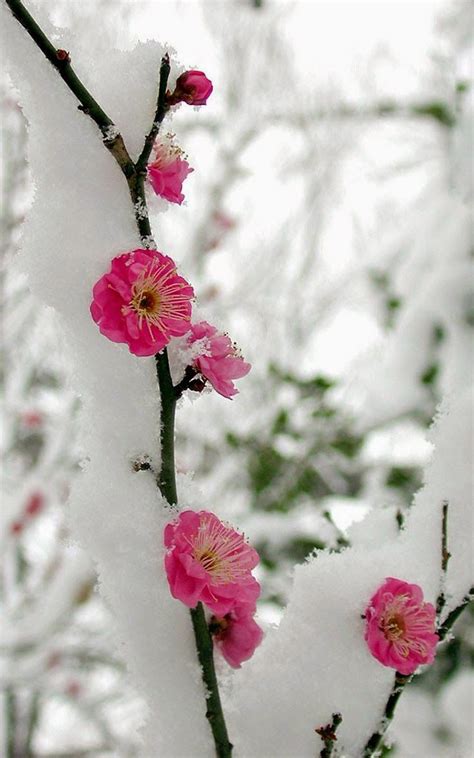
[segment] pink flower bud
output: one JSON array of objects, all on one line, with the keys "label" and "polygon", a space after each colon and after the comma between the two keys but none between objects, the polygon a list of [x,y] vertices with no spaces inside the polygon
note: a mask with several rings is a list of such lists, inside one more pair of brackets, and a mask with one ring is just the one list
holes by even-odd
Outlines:
[{"label": "pink flower bud", "polygon": [[189,70],[180,75],[177,80],[175,89],[173,93],[168,95],[168,105],[174,105],[183,101],[190,105],[200,106],[205,105],[213,90],[212,83],[203,72],[195,70]]}]

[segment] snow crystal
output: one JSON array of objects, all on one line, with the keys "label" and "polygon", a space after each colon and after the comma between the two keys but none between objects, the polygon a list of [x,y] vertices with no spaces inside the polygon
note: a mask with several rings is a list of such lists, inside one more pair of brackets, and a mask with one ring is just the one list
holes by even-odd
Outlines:
[{"label": "snow crystal", "polygon": [[103,131],[104,140],[107,141],[112,141],[117,137],[119,136],[120,132],[118,128],[113,124],[106,128],[107,129]]}]

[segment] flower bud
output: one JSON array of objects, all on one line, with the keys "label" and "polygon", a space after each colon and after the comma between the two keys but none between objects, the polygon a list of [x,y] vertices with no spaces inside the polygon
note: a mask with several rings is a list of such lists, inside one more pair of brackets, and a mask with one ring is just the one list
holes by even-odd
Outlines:
[{"label": "flower bud", "polygon": [[183,101],[190,105],[205,105],[213,90],[212,83],[203,72],[195,70],[189,70],[180,75],[177,80],[175,89],[173,93],[168,95],[167,101],[169,105],[174,105]]}]

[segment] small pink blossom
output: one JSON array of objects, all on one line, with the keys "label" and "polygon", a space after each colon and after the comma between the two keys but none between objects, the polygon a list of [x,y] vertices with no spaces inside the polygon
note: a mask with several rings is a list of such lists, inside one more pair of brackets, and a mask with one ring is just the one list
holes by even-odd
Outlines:
[{"label": "small pink blossom", "polygon": [[26,504],[25,509],[25,515],[29,517],[34,517],[40,513],[44,506],[45,502],[44,495],[40,492],[33,492],[29,497]]},{"label": "small pink blossom", "polygon": [[215,644],[231,667],[237,668],[252,656],[257,646],[261,643],[263,636],[263,631],[253,618],[254,610],[251,606],[236,606],[236,607],[222,618],[215,617],[211,618],[210,629],[213,635]]},{"label": "small pink blossom", "polygon": [[97,323],[102,334],[112,341],[127,344],[131,353],[140,356],[150,356],[162,350],[172,337],[185,334],[189,328],[191,313],[191,300],[194,294],[193,290],[186,280],[178,275],[174,261],[160,252],[144,249],[138,249],[119,255],[112,260],[110,271],[99,279],[93,289],[93,300],[90,309],[93,320]]},{"label": "small pink blossom", "polygon": [[187,339],[190,345],[202,340],[203,346],[202,354],[198,355],[194,360],[193,366],[205,379],[209,381],[216,391],[224,397],[230,398],[239,392],[232,381],[244,376],[250,371],[251,365],[245,362],[242,357],[237,354],[235,346],[231,342],[228,336],[220,332],[206,321],[202,321],[191,326]]},{"label": "small pink blossom", "polygon": [[236,222],[233,218],[223,211],[216,210],[213,214],[212,218],[216,226],[223,231],[228,231],[232,229],[236,226]]},{"label": "small pink blossom", "polygon": [[148,165],[148,178],[156,194],[173,203],[181,204],[184,199],[184,195],[182,191],[183,180],[194,170],[190,167],[188,162],[182,157],[183,153],[180,148],[174,145],[169,140],[159,142],[155,147],[155,160]]},{"label": "small pink blossom", "polygon": [[41,413],[35,410],[30,410],[24,412],[21,417],[22,424],[26,427],[32,429],[38,428],[42,425],[43,421],[43,417]]},{"label": "small pink blossom", "polygon": [[403,675],[408,675],[414,672],[419,665],[432,663],[439,638],[435,631],[436,612],[432,604],[424,602],[422,589],[417,584],[411,584],[389,576],[373,596],[365,613],[366,621],[365,638],[372,655],[384,665],[395,669]]},{"label": "small pink blossom", "polygon": [[257,552],[247,544],[243,535],[221,521],[212,512],[187,510],[180,513],[177,519],[166,526],[164,533],[164,543],[167,550],[165,558],[165,567],[172,596],[192,609],[201,601],[215,614],[220,617],[227,614],[239,604],[254,605],[260,593],[260,586],[250,572],[260,561]]},{"label": "small pink blossom", "polygon": [[188,70],[179,76],[177,80],[175,89],[172,94],[168,94],[167,101],[169,105],[174,105],[183,101],[190,105],[200,106],[205,105],[213,90],[213,86],[211,82],[202,71],[194,70]]},{"label": "small pink blossom", "polygon": [[22,533],[24,529],[24,524],[23,520],[14,520],[10,525],[10,533],[15,536],[16,536]]}]

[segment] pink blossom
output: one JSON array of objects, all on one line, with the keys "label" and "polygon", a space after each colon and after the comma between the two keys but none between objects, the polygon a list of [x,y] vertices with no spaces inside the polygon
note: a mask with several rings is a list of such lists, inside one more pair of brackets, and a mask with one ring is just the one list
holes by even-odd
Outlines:
[{"label": "pink blossom", "polygon": [[102,334],[112,341],[127,344],[131,353],[140,356],[148,356],[158,353],[167,345],[171,337],[185,334],[189,328],[191,313],[191,303],[194,293],[187,281],[178,275],[174,261],[160,252],[144,249],[138,249],[119,255],[112,260],[110,271],[99,279],[93,289],[93,300],[90,309],[93,320],[97,323]]},{"label": "pink blossom", "polygon": [[10,532],[11,534],[16,536],[20,534],[24,529],[24,522],[21,520],[14,520],[10,525]]},{"label": "pink blossom", "polygon": [[173,203],[181,204],[184,199],[184,194],[182,194],[182,185],[184,180],[193,170],[185,159],[182,158],[183,154],[179,147],[175,146],[169,141],[163,141],[158,143],[155,149],[155,160],[148,167],[148,178],[156,194]]},{"label": "pink blossom", "polygon": [[247,604],[254,606],[261,588],[251,572],[259,560],[257,552],[247,544],[243,535],[221,521],[212,512],[187,510],[180,513],[177,519],[165,527],[164,542],[167,552],[165,558],[165,567],[172,596],[192,609],[201,601],[217,616],[224,616],[239,604]]},{"label": "pink blossom", "polygon": [[205,379],[209,381],[216,391],[224,397],[230,398],[239,392],[231,380],[243,377],[250,371],[251,365],[245,362],[242,357],[237,354],[235,346],[231,342],[228,336],[220,332],[206,321],[202,321],[191,326],[190,330],[187,336],[188,343],[191,345],[198,341],[203,341],[203,352],[194,359],[193,366]]},{"label": "pink blossom", "polygon": [[33,517],[39,514],[42,509],[43,509],[45,502],[43,494],[40,492],[33,492],[29,497],[26,504],[25,509],[25,515],[29,517]]},{"label": "pink blossom", "polygon": [[386,579],[373,596],[366,611],[366,626],[365,637],[372,655],[384,665],[395,669],[404,675],[412,674],[420,664],[432,663],[439,638],[435,631],[435,609],[432,604],[424,602],[422,589],[417,584],[411,584],[392,577]]},{"label": "pink blossom", "polygon": [[180,75],[177,80],[175,89],[173,93],[168,95],[167,101],[169,105],[174,105],[182,101],[186,102],[187,104],[196,106],[205,105],[213,90],[213,86],[211,82],[202,71],[194,70],[189,70]]},{"label": "pink blossom", "polygon": [[263,631],[253,618],[254,609],[249,605],[236,607],[222,618],[212,617],[210,625],[210,629],[214,637],[215,644],[231,667],[237,668],[252,656],[257,646],[261,643],[263,636]]},{"label": "pink blossom", "polygon": [[43,421],[43,417],[41,413],[35,410],[30,410],[24,412],[21,417],[21,421],[25,427],[34,429],[41,426]]}]

